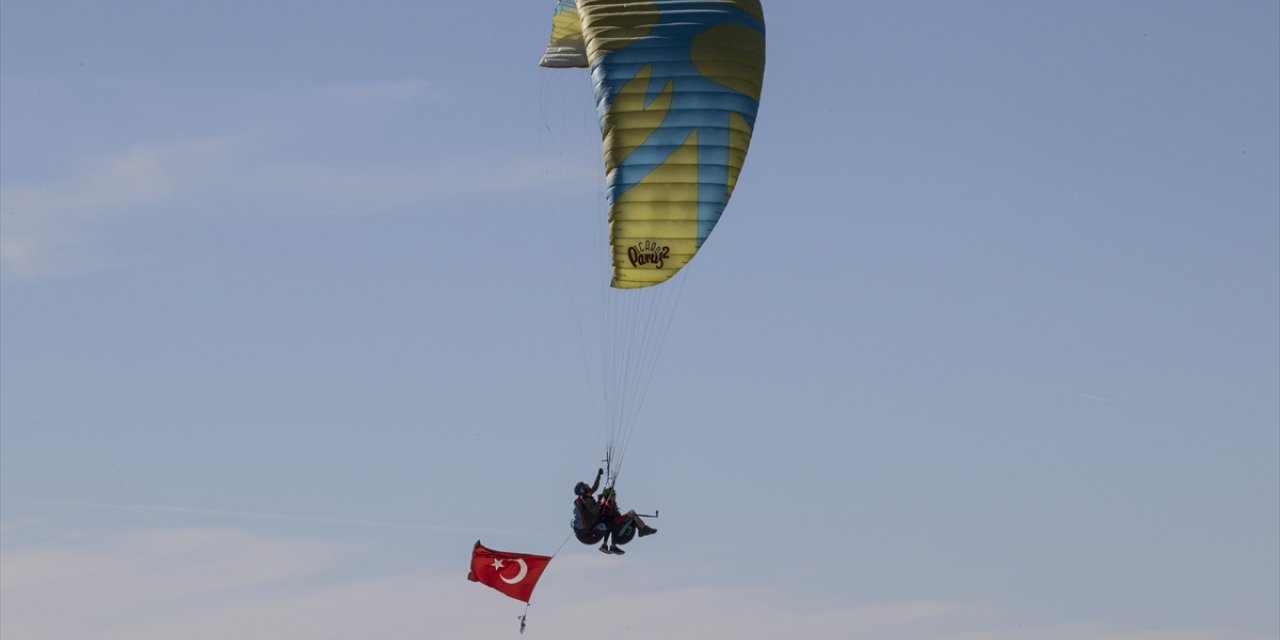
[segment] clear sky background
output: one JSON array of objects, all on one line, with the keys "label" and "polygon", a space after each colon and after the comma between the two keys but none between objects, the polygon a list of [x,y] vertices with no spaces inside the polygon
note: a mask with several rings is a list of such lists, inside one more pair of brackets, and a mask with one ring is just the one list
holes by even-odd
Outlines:
[{"label": "clear sky background", "polygon": [[[615,559],[571,541],[559,551],[534,595],[528,637],[952,640],[1259,640],[1280,638],[1280,5],[1272,1],[881,2],[766,0],[769,67],[752,153],[724,219],[693,265],[627,460],[623,506],[660,510],[659,532]],[[572,484],[593,474],[601,451],[553,220],[569,212],[603,215],[597,135],[586,73],[538,69],[553,2],[208,2],[4,0],[0,7],[0,243],[4,295],[0,309],[0,634],[6,639],[490,638],[515,636],[523,605],[465,579],[472,544],[551,555],[567,537]]]}]

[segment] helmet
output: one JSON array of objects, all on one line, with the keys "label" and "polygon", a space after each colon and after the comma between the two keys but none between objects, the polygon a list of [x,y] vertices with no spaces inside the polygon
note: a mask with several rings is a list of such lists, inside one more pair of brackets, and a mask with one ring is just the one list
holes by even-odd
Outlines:
[{"label": "helmet", "polygon": [[579,496],[584,496],[589,494],[591,490],[591,486],[584,482],[578,482],[575,486],[574,493]]}]

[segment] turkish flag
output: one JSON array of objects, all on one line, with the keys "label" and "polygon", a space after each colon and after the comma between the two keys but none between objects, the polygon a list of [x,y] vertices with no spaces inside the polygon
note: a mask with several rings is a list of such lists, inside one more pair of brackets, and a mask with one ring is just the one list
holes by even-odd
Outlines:
[{"label": "turkish flag", "polygon": [[490,550],[477,541],[474,547],[468,579],[491,587],[510,597],[528,603],[536,583],[552,557],[539,555],[505,552]]}]

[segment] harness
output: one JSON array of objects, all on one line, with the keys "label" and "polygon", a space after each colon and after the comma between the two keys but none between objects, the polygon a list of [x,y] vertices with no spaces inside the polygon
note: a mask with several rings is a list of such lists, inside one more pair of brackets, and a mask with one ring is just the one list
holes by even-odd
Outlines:
[{"label": "harness", "polygon": [[575,530],[585,530],[593,528],[599,523],[597,518],[593,516],[590,510],[586,507],[585,500],[589,497],[585,496],[578,496],[574,502],[574,507],[572,525]]}]

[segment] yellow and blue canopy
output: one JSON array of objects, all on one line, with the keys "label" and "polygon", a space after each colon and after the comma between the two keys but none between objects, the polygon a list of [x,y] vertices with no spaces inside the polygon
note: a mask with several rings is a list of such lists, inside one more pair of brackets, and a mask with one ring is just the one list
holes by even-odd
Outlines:
[{"label": "yellow and blue canopy", "polygon": [[603,138],[613,270],[612,287],[641,288],[665,282],[690,261],[718,222],[732,192],[746,156],[759,105],[765,60],[765,25],[759,0],[559,0],[555,10],[551,39],[541,62],[544,67],[590,67]]}]

